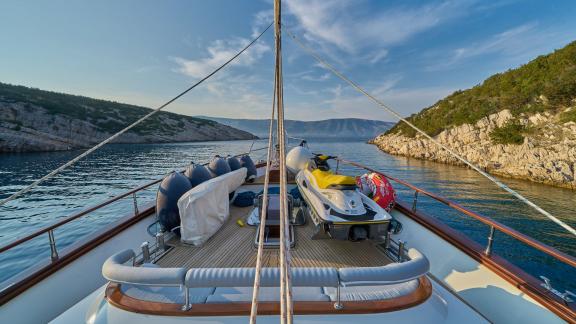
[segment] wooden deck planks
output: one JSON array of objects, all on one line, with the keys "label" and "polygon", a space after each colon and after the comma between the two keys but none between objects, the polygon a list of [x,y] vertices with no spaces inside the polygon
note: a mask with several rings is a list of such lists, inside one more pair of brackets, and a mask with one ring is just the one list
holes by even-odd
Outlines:
[{"label": "wooden deck planks", "polygon": [[[254,243],[256,228],[248,225],[241,227],[235,222],[239,219],[245,219],[251,211],[252,207],[243,208],[231,207],[231,216],[225,225],[201,247],[195,247],[177,242],[168,242],[176,246],[156,263],[163,267],[205,268],[224,267],[254,267],[256,263],[256,250]],[[295,226],[296,242],[295,248],[291,249],[293,267],[333,267],[337,268],[378,266],[387,265],[391,261],[370,241],[357,242],[339,241],[327,239],[323,240],[310,240],[315,228],[309,220],[306,226]],[[277,267],[279,254],[277,249],[266,249],[264,253],[264,267]]]}]

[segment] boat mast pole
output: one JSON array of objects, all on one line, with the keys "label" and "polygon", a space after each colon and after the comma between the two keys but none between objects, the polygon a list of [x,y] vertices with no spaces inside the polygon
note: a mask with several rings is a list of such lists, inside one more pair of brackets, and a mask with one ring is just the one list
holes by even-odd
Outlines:
[{"label": "boat mast pole", "polygon": [[279,146],[280,182],[280,280],[280,287],[281,324],[291,324],[293,315],[292,304],[291,273],[290,260],[291,262],[289,236],[289,225],[288,214],[286,162],[285,160],[286,154],[284,122],[283,89],[281,41],[281,0],[275,0],[274,5],[275,52],[276,52],[275,62],[276,96],[278,126],[277,127],[277,138]]}]

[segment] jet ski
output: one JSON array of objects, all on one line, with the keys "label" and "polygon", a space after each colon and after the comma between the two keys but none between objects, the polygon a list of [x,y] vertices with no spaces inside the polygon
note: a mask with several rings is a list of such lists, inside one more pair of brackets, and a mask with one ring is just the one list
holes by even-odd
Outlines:
[{"label": "jet ski", "polygon": [[296,182],[304,200],[307,204],[310,217],[316,227],[316,238],[328,236],[330,238],[340,240],[359,241],[367,239],[378,241],[384,240],[387,234],[391,216],[375,202],[357,189],[355,177],[337,174],[331,170],[328,161],[336,157],[310,153],[308,148],[302,145],[292,149],[287,156],[287,167],[291,172],[296,174]]}]

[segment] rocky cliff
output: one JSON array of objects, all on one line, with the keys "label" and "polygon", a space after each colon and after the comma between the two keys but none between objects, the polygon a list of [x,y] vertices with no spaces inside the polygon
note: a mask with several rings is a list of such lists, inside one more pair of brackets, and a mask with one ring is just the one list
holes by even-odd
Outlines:
[{"label": "rocky cliff", "polygon": [[[468,160],[493,174],[509,177],[525,179],[537,182],[569,188],[576,189],[576,125],[574,121],[563,122],[562,115],[576,110],[576,106],[565,109],[562,113],[554,114],[547,112],[526,115],[514,116],[508,109],[481,119],[474,124],[465,124],[445,130],[435,136],[437,140],[455,151]],[[460,165],[461,163],[444,150],[419,134],[413,137],[397,133],[379,135],[372,142],[384,151],[391,154],[400,155],[440,162]],[[496,131],[505,128],[513,122],[524,128],[522,144],[500,144],[494,143],[494,135]]]},{"label": "rocky cliff", "polygon": [[[51,92],[0,83],[0,152],[20,152],[65,150],[89,147],[105,139],[149,112],[147,108],[94,99]],[[251,139],[254,135],[213,121],[165,112],[160,112],[118,138],[114,143],[151,143]]]},{"label": "rocky cliff", "polygon": [[[493,75],[480,84],[466,90],[459,90],[407,119],[426,133],[457,152],[472,162],[495,174],[576,189],[576,41],[547,55],[540,56],[520,67]],[[403,123],[399,123],[372,141],[386,152],[447,163],[459,163],[456,159]]]}]

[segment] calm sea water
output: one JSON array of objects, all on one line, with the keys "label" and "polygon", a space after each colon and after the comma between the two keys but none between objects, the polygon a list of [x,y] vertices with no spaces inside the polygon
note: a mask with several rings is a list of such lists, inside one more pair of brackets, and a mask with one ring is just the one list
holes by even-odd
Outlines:
[{"label": "calm sea water", "polygon": [[[206,162],[214,155],[238,154],[248,151],[252,141],[161,144],[111,145],[103,148],[65,172],[22,197],[0,208],[0,246],[31,232],[135,187],[159,178],[173,170],[180,170],[191,161],[199,163]],[[576,239],[557,225],[521,203],[473,171],[464,168],[387,155],[379,151],[376,147],[357,140],[319,140],[308,142],[315,152],[323,152],[359,162],[455,201],[474,211],[490,217],[571,255],[576,255]],[[11,154],[0,155],[0,198],[4,198],[79,154],[79,151],[63,152]],[[576,270],[497,232],[493,251],[511,261],[536,277],[544,275],[551,279],[554,287],[576,290]],[[576,226],[576,192],[517,180],[505,179],[506,183],[570,225]],[[107,224],[133,211],[133,201],[130,197],[55,230],[57,246],[61,250]],[[50,254],[47,235],[43,235],[25,244],[0,255],[0,283],[36,263],[49,260]],[[488,227],[429,198],[419,196],[418,208],[439,219],[484,245],[488,232]],[[137,196],[140,205],[153,202],[157,186]],[[400,199],[411,201],[414,193],[396,184]],[[362,174],[361,170],[341,165],[341,171],[352,174]],[[251,154],[255,160],[263,158],[264,150]],[[265,146],[265,141],[256,141],[254,148]]]}]

